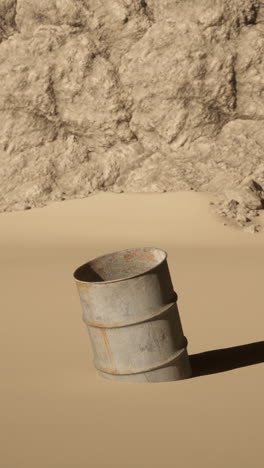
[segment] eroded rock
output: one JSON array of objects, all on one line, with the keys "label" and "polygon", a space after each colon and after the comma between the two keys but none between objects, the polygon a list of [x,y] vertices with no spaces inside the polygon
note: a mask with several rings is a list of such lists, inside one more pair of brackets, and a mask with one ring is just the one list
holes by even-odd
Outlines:
[{"label": "eroded rock", "polygon": [[264,4],[257,0],[151,0],[0,0],[0,109],[1,121],[0,144],[0,211],[13,210],[45,205],[48,201],[87,196],[97,190],[128,191],[167,191],[188,190],[211,191],[219,196],[214,209],[237,224],[248,228],[263,207],[264,167],[264,85],[263,77]]}]

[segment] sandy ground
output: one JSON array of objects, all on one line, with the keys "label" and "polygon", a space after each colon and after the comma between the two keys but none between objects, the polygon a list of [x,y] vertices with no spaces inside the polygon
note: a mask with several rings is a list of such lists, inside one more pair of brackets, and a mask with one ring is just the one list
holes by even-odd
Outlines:
[{"label": "sandy ground", "polygon": [[[255,468],[263,466],[263,344],[244,345],[263,341],[264,265],[264,235],[244,233],[219,224],[209,212],[208,196],[191,193],[121,194],[102,193],[85,199],[52,204],[42,209],[0,214],[1,336],[0,341],[1,395],[1,468],[86,468],[103,467],[128,468],[171,467],[192,468]],[[129,384],[109,381],[98,376],[93,366],[92,353],[86,330],[81,318],[81,307],[72,275],[74,268],[95,256],[116,250],[139,246],[157,246],[168,251],[168,261],[175,289],[179,297],[178,304],[195,374],[205,374],[184,381],[155,384]],[[224,351],[197,354],[221,348],[234,348]]]}]

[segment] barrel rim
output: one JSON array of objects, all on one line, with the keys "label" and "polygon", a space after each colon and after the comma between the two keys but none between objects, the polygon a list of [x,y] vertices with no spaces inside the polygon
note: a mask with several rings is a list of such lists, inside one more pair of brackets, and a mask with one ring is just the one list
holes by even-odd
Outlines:
[{"label": "barrel rim", "polygon": [[[101,285],[112,283],[120,282],[133,279],[138,277],[143,276],[154,270],[162,264],[167,259],[168,255],[167,251],[158,247],[135,247],[133,248],[124,249],[111,252],[95,257],[76,268],[73,274],[74,279],[78,283],[86,284]],[[94,261],[112,255],[125,252],[136,250],[151,250],[155,249],[163,253],[165,257],[161,260],[154,266],[142,272],[128,277],[111,280],[103,281],[84,281],[77,278],[76,275],[80,269]]]}]

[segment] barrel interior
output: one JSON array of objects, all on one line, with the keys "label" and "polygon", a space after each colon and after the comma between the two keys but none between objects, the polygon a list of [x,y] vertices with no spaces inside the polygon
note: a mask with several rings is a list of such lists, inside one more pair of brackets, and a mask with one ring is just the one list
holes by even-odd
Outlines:
[{"label": "barrel interior", "polygon": [[159,265],[166,257],[166,252],[157,248],[137,248],[135,249],[129,249],[108,254],[94,259],[77,269],[74,274],[75,279],[85,282],[110,282],[125,279],[143,274]]}]

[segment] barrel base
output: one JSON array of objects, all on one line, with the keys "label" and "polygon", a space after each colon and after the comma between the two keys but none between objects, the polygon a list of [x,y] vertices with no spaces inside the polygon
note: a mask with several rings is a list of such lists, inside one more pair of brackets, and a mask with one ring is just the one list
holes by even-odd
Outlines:
[{"label": "barrel base", "polygon": [[180,355],[176,360],[171,362],[165,366],[159,368],[144,372],[131,374],[112,374],[97,370],[100,376],[112,380],[126,382],[130,382],[147,383],[145,382],[154,383],[183,380],[191,377],[192,372],[188,355],[186,348]]}]

